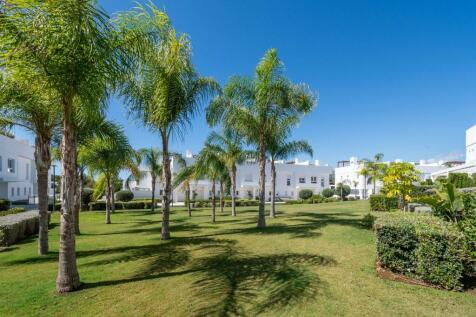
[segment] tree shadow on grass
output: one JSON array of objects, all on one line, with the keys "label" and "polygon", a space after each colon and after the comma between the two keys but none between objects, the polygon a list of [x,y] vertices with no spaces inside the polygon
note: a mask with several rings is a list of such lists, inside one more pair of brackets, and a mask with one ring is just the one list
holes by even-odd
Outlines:
[{"label": "tree shadow on grass", "polygon": [[194,303],[195,310],[193,315],[202,316],[243,316],[247,314],[254,315],[303,303],[308,300],[315,300],[317,295],[326,291],[327,286],[309,267],[334,265],[335,261],[331,258],[312,254],[300,254],[292,253],[265,255],[244,255],[237,252],[232,247],[223,252],[206,258],[195,264],[201,277],[194,285],[196,303]]}]

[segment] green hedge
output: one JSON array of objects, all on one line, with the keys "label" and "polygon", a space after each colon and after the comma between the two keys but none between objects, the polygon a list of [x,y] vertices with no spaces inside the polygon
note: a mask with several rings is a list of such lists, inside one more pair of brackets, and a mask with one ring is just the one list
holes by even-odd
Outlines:
[{"label": "green hedge", "polygon": [[313,196],[313,191],[309,189],[304,189],[299,191],[299,198],[304,200],[309,199]]},{"label": "green hedge", "polygon": [[370,210],[373,211],[389,211],[393,209],[397,209],[398,207],[398,198],[396,197],[389,198],[384,195],[371,195],[369,199],[370,203]]},{"label": "green hedge", "polygon": [[115,193],[115,198],[117,201],[126,202],[133,200],[134,196],[134,194],[129,190],[121,190]]},{"label": "green hedge", "polygon": [[0,216],[4,216],[12,214],[15,214],[26,211],[25,210],[25,209],[21,207],[16,207],[6,210],[0,211]]},{"label": "green hedge", "polygon": [[[118,210],[125,210],[146,209],[151,209],[152,202],[150,201],[130,201],[128,202],[115,202],[115,209]],[[98,201],[90,203],[89,204],[89,210],[92,211],[105,211],[106,209],[106,202],[104,201]]]},{"label": "green hedge", "polygon": [[7,199],[0,199],[0,211],[5,211],[9,209],[10,209],[11,202]]},{"label": "green hedge", "polygon": [[462,280],[464,276],[467,251],[464,235],[451,224],[433,216],[401,212],[379,214],[374,225],[377,237],[377,255],[381,265],[397,273],[420,279],[428,283],[447,289],[461,290],[463,286]]},{"label": "green hedge", "polygon": [[0,218],[0,246],[7,246],[11,245],[20,240],[30,235],[36,234],[38,232],[39,224],[39,218],[38,211],[28,211],[26,212],[22,212],[15,214],[11,214]]}]

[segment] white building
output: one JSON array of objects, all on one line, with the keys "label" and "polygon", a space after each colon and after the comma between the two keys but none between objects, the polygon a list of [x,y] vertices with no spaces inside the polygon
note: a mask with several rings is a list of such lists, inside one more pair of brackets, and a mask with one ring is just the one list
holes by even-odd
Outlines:
[{"label": "white building", "polygon": [[27,200],[31,197],[37,195],[37,190],[36,173],[34,155],[34,147],[26,141],[8,137],[0,134],[0,198],[5,198],[14,201],[20,201]]},{"label": "white building", "polygon": [[[370,178],[360,174],[364,166],[364,161],[360,161],[354,156],[347,161],[339,161],[335,170],[335,183],[337,184],[341,183],[350,186],[352,195],[358,196],[361,198],[368,198],[373,192],[373,184]],[[417,163],[411,162],[408,163],[414,164],[415,168],[420,172],[420,179],[425,180],[431,178],[433,174],[446,168],[441,161],[436,163],[432,163],[421,160]],[[380,181],[376,181],[375,192],[378,193],[384,184]],[[401,162],[401,160],[397,160],[394,162]],[[390,164],[390,162],[383,162],[386,164]]]},{"label": "white building", "polygon": [[[330,177],[333,172],[333,168],[329,166],[323,166],[317,161],[313,162],[296,160],[289,162],[280,161],[276,162],[276,193],[277,199],[297,199],[299,192],[303,189],[310,189],[316,194],[321,192],[324,188],[328,188]],[[245,199],[258,197],[259,191],[259,170],[257,162],[250,162],[237,166],[236,191],[237,197]],[[144,177],[138,181],[132,181],[129,185],[135,197],[151,197],[151,178],[149,173],[145,173]],[[212,185],[210,181],[203,179],[191,183],[191,190],[196,199],[209,199],[211,196],[211,189]],[[268,162],[266,166],[266,200],[270,201],[271,191],[270,163]],[[184,192],[180,187],[173,191],[173,201],[184,201]],[[176,175],[181,169],[172,158],[171,166],[172,175]],[[195,159],[191,153],[187,151],[185,158],[187,165],[192,165]],[[156,196],[162,195],[162,185],[158,179],[156,186]],[[216,192],[219,193],[219,187],[216,183]]]},{"label": "white building", "polygon": [[470,174],[476,173],[476,125],[475,125],[466,130],[466,158],[464,164],[459,164],[459,162],[453,162],[452,166],[435,172],[431,174],[431,178],[434,180],[441,176],[446,177],[451,173],[465,173]]}]

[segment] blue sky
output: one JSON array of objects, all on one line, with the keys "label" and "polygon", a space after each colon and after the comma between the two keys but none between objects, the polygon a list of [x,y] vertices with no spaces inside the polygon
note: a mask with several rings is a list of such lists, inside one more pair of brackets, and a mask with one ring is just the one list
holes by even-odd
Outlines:
[{"label": "blue sky", "polygon": [[[266,50],[275,47],[286,66],[286,75],[295,82],[306,82],[320,97],[317,108],[305,118],[292,135],[297,139],[307,139],[314,148],[316,158],[331,165],[350,156],[369,157],[378,152],[384,153],[386,159],[412,160],[438,158],[456,158],[464,153],[464,130],[476,122],[476,1],[261,1],[176,0],[172,1],[153,1],[157,6],[166,10],[178,32],[188,33],[192,39],[194,64],[201,75],[212,76],[223,85],[232,74],[252,75],[255,65]],[[134,147],[160,146],[159,138],[126,118],[124,107],[120,100],[112,100],[109,111],[110,117],[123,125]],[[198,152],[209,131],[204,118],[199,116],[184,140],[174,140],[172,148],[178,151],[192,150]],[[111,14],[133,7],[134,1],[99,0],[100,5]]]}]

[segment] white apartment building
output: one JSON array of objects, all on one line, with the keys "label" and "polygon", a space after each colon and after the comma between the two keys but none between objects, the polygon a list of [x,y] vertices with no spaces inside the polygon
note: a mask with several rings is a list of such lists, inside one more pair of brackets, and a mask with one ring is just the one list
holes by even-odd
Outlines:
[{"label": "white apartment building", "polygon": [[[287,162],[281,161],[276,162],[276,195],[278,200],[297,199],[301,189],[310,189],[316,194],[321,192],[325,188],[330,187],[329,181],[330,177],[333,172],[333,168],[329,166],[321,166],[318,160],[313,162],[296,160]],[[236,192],[237,197],[243,199],[254,198],[258,196],[259,192],[259,170],[257,162],[248,162],[237,167]],[[151,197],[152,190],[150,174],[146,171],[145,176],[138,181],[131,181],[129,185],[135,197]],[[209,180],[204,179],[191,182],[191,191],[196,199],[210,199],[212,185]],[[266,188],[266,200],[269,201],[271,196],[271,178],[270,165],[268,161],[266,168],[266,180],[265,184]],[[173,202],[184,201],[184,192],[182,188],[178,188],[173,191]],[[185,158],[187,165],[192,165],[195,159],[191,152],[187,151]],[[172,175],[176,175],[181,169],[172,158],[171,166]],[[156,196],[162,195],[162,184],[157,180],[156,189]],[[216,183],[216,192],[219,193],[219,187]]]},{"label": "white apartment building", "polygon": [[[353,156],[349,160],[343,161],[339,161],[335,170],[335,184],[341,183],[350,186],[352,195],[358,196],[361,198],[367,198],[374,192],[373,184],[370,178],[360,174],[364,166],[364,161],[357,160],[357,157]],[[436,163],[427,162],[421,159],[418,163],[410,162],[409,163],[414,164],[415,168],[419,171],[421,180],[425,180],[431,178],[434,173],[445,169],[444,162],[441,161]],[[375,185],[375,193],[379,192],[383,185],[382,181],[377,181]],[[395,160],[395,162],[401,162],[401,160]],[[383,162],[386,164],[390,164],[390,162]]]},{"label": "white apartment building", "polygon": [[435,172],[431,174],[431,178],[434,180],[441,176],[446,177],[451,173],[465,173],[470,174],[476,173],[476,125],[475,125],[466,130],[465,140],[466,150],[466,156],[464,164],[454,164],[454,166],[443,169]]},{"label": "white apartment building", "polygon": [[5,198],[11,201],[20,201],[27,200],[31,197],[37,195],[37,191],[36,172],[34,156],[34,147],[26,141],[8,137],[0,134],[0,198]]}]

